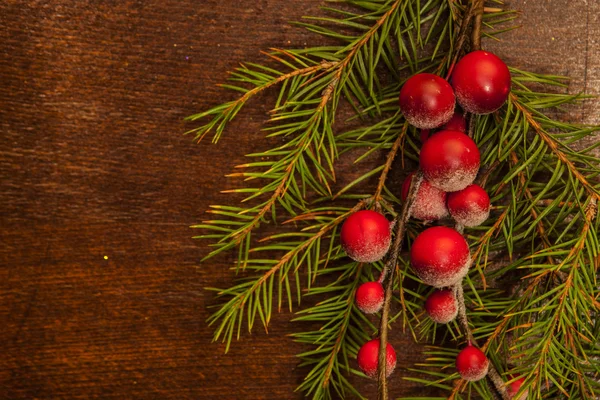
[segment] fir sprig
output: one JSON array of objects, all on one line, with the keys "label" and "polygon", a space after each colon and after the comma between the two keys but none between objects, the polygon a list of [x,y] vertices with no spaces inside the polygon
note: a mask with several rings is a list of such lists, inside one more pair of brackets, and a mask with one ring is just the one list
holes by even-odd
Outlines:
[{"label": "fir sprig", "polygon": [[[231,73],[231,83],[221,86],[242,94],[236,99],[190,117],[192,121],[207,121],[191,131],[199,141],[212,134],[213,143],[219,141],[227,126],[250,100],[263,91],[276,90],[277,95],[264,131],[274,147],[248,155],[250,160],[229,176],[243,178],[249,186],[228,191],[246,196],[242,206],[218,205],[208,211],[215,217],[196,226],[203,231],[199,238],[211,240],[214,247],[205,260],[229,250],[238,253],[235,269],[241,281],[226,289],[216,289],[221,302],[208,322],[215,327],[215,340],[224,340],[227,349],[243,329],[251,330],[258,319],[267,330],[273,310],[301,302],[303,296],[320,296],[317,304],[298,311],[295,324],[321,324],[321,328],[292,335],[308,347],[300,356],[309,373],[298,389],[315,399],[362,397],[347,375],[356,372],[352,361],[359,347],[377,328],[353,307],[353,298],[356,288],[373,270],[357,263],[345,263],[339,243],[339,226],[348,215],[362,208],[374,208],[398,218],[399,191],[387,184],[394,165],[409,169],[418,162],[418,132],[407,124],[397,107],[398,90],[409,74],[426,71],[448,76],[459,57],[468,48],[478,48],[480,37],[494,38],[510,28],[517,14],[495,3],[435,0],[339,0],[339,6],[323,8],[324,15],[303,20],[298,24],[331,40],[334,44],[303,49],[271,49],[267,64],[245,63]],[[566,78],[511,69],[513,87],[508,103],[494,114],[471,117],[470,132],[481,150],[482,169],[478,181],[491,194],[493,207],[490,219],[482,226],[465,230],[475,263],[464,283],[468,322],[460,331],[456,324],[441,328],[424,320],[418,308],[429,288],[417,281],[402,258],[387,266],[400,274],[391,280],[395,290],[387,304],[397,304],[401,311],[384,319],[383,324],[401,319],[417,339],[436,340],[437,346],[429,348],[427,361],[413,370],[421,375],[410,380],[439,388],[452,398],[491,398],[495,392],[482,383],[461,382],[453,368],[457,345],[470,335],[479,342],[506,382],[510,373],[526,377],[525,387],[536,398],[592,398],[600,396],[600,350],[595,339],[600,335],[598,270],[599,254],[597,203],[600,196],[600,162],[597,156],[598,142],[582,149],[579,140],[599,130],[594,128],[554,120],[552,111],[583,100],[586,96],[565,94]],[[338,159],[351,152],[359,169],[367,161],[371,164],[345,185],[338,185]],[[349,122],[361,125],[347,130],[339,119],[340,105],[347,104],[355,111]],[[264,236],[261,225],[282,222],[281,232]],[[412,220],[406,225],[409,240],[423,228]],[[386,153],[383,162],[372,161]]]}]

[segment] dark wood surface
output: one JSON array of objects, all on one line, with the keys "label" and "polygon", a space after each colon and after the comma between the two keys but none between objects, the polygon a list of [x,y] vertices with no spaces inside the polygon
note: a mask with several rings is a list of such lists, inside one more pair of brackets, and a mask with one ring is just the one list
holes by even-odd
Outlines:
[{"label": "dark wood surface", "polygon": [[[199,266],[198,262],[207,249],[193,239],[189,226],[203,219],[208,205],[230,201],[218,191],[236,184],[222,179],[247,153],[263,144],[259,130],[273,95],[259,96],[232,125],[218,146],[192,144],[182,118],[233,96],[215,86],[242,60],[260,61],[260,49],[320,43],[324,40],[286,23],[319,12],[320,0],[268,0],[24,1],[6,0],[0,3],[0,256],[0,399],[114,398],[123,399],[275,399],[302,398],[292,392],[307,371],[298,368],[294,355],[303,349],[285,336],[296,328],[286,313],[274,316],[268,336],[260,328],[236,344],[226,356],[221,344],[211,344],[212,331],[205,322],[214,298],[202,288],[230,284],[230,256]],[[600,1],[512,1],[508,3],[522,12],[521,30],[506,35],[504,43],[483,42],[514,66],[573,77],[568,92],[600,93]],[[419,353],[409,337],[394,329],[402,369],[419,359]],[[590,100],[564,116],[572,121],[599,123],[600,104]],[[414,393],[418,390],[396,378],[392,383],[393,395]],[[375,393],[373,383],[355,381],[368,393]]]}]

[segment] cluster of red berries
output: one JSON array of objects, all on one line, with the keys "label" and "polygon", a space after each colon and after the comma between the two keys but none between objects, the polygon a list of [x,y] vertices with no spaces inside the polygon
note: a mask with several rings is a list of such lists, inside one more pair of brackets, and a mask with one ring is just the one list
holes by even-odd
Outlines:
[{"label": "cluster of red berries", "polygon": [[[440,220],[450,215],[459,225],[476,227],[488,218],[490,206],[489,195],[480,187],[473,183],[480,168],[480,153],[475,143],[466,133],[466,122],[461,113],[455,112],[456,101],[465,111],[476,114],[485,114],[497,110],[506,101],[510,88],[510,74],[505,64],[495,55],[481,50],[466,54],[455,66],[450,83],[436,75],[425,73],[415,75],[407,80],[400,92],[400,108],[409,123],[422,130],[442,128],[430,137],[426,135],[420,154],[420,169],[424,176],[411,210],[412,217],[426,221]],[[458,306],[454,292],[444,288],[459,284],[468,271],[471,261],[469,246],[461,234],[452,228],[437,226],[424,230],[414,241],[410,251],[411,264],[419,278],[425,283],[437,288],[427,300],[425,307],[431,318],[437,323],[448,323],[457,316]],[[342,247],[351,258],[359,262],[371,263],[383,259],[391,244],[390,222],[383,215],[374,211],[364,210],[350,215],[341,228]],[[457,357],[457,367],[462,377],[468,380],[477,380],[486,376],[489,363],[483,352],[469,344]],[[357,307],[365,313],[377,313],[384,303],[384,290],[380,281],[363,283],[357,290],[355,299]],[[358,353],[358,365],[367,376],[375,377],[377,372],[379,340],[375,339],[363,345]],[[394,349],[388,343],[386,369],[388,376],[393,370],[397,361]],[[403,183],[402,198],[407,198],[413,173]]]},{"label": "cluster of red berries", "polygon": [[[364,210],[351,214],[342,225],[341,234],[341,245],[349,257],[358,262],[371,263],[381,260],[388,252],[391,242],[391,230],[390,223],[385,216],[377,212],[369,210]],[[355,303],[362,312],[370,314],[380,311],[384,302],[384,290],[380,281],[362,283],[358,288],[355,295]],[[378,355],[380,343],[379,339],[373,339],[362,346],[359,351],[357,357],[359,367],[368,377],[375,378],[377,374]],[[386,373],[389,377],[396,365],[396,354],[392,346],[388,343],[386,349]]]},{"label": "cluster of red berries", "polygon": [[[473,183],[480,168],[480,153],[475,143],[466,133],[466,121],[460,113],[455,111],[456,101],[465,111],[475,114],[485,114],[493,112],[503,105],[508,96],[511,81],[508,68],[496,55],[481,50],[466,54],[455,66],[450,83],[434,74],[418,74],[407,80],[400,93],[400,107],[407,121],[419,129],[442,128],[430,138],[428,133],[422,136],[423,144],[419,160],[424,179],[416,195],[412,208],[412,217],[427,221],[439,220],[450,214],[457,224],[470,227],[483,223],[489,216],[490,200],[485,190]],[[431,319],[437,323],[448,323],[456,318],[459,306],[453,290],[442,288],[452,287],[460,283],[468,271],[471,261],[468,243],[458,231],[444,226],[437,226],[425,230],[416,238],[411,248],[411,263],[417,275],[424,283],[437,288],[426,300],[425,309]],[[469,343],[459,354],[456,360],[457,370],[463,379],[473,381],[482,379],[488,372],[489,361],[483,352]],[[403,185],[402,198],[406,199],[412,178],[410,174]]]}]

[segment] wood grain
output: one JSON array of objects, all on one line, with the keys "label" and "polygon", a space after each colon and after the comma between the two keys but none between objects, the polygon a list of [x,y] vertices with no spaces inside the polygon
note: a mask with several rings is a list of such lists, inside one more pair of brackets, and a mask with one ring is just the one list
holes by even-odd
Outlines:
[{"label": "wood grain", "polygon": [[[256,99],[232,125],[218,146],[195,145],[182,133],[193,126],[182,123],[183,117],[233,97],[216,86],[240,60],[261,61],[260,49],[320,43],[324,40],[286,23],[319,12],[320,0],[260,1],[204,0],[91,1],[71,0],[37,1],[5,1],[0,4],[0,224],[0,399],[118,398],[161,399],[278,399],[303,397],[293,391],[305,374],[294,355],[304,349],[285,336],[298,328],[287,313],[275,315],[268,335],[258,329],[238,343],[225,356],[221,344],[210,344],[213,330],[204,323],[215,300],[204,288],[230,284],[229,256],[199,267],[198,262],[207,249],[193,239],[189,226],[202,220],[208,205],[231,201],[218,191],[238,184],[222,179],[244,155],[266,143],[258,134],[274,96],[267,94]],[[514,65],[573,77],[568,91],[600,94],[600,3],[591,0],[539,2],[511,1],[512,6],[522,10],[521,30],[506,35],[504,43],[483,42]],[[419,359],[419,349],[398,328],[392,331],[403,369]],[[564,116],[578,122],[599,123],[600,104],[590,100]],[[396,396],[414,394],[420,390],[396,378],[389,389]],[[375,393],[374,383],[354,380],[365,393]]]}]

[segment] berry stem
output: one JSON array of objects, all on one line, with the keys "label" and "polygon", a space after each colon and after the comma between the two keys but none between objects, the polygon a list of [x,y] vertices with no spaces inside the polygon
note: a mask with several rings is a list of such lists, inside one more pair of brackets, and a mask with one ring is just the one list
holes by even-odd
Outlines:
[{"label": "berry stem", "polygon": [[468,319],[466,313],[466,308],[464,298],[464,293],[463,288],[461,283],[459,281],[454,287],[455,296],[457,300],[458,304],[458,320],[461,327],[464,333],[467,338],[468,343],[476,345],[476,341],[468,324]]},{"label": "berry stem", "polygon": [[[476,340],[469,326],[466,311],[463,288],[460,282],[453,287],[458,304],[458,319],[461,326],[467,339],[468,344],[479,348]],[[511,397],[507,391],[505,383],[495,368],[490,359],[489,362],[489,367],[487,377],[492,384],[492,392],[495,390],[502,400],[511,400]]]},{"label": "berry stem", "polygon": [[[455,65],[460,55],[466,39],[468,31],[469,25],[474,16],[476,16],[476,11],[479,11],[479,6],[481,14],[483,13],[483,0],[471,0],[468,8],[464,14],[461,23],[457,39],[455,43],[454,54],[447,73],[445,79],[448,80],[451,75]],[[481,25],[481,18],[479,21],[479,28]],[[473,31],[475,31],[475,27],[473,27]],[[478,36],[480,32],[480,28],[479,29]],[[480,44],[480,38],[479,41]],[[473,48],[473,42],[472,45]]]},{"label": "berry stem", "polygon": [[389,315],[393,289],[394,275],[405,232],[406,225],[410,216],[410,211],[414,202],[419,187],[423,179],[423,175],[421,171],[417,171],[412,180],[407,198],[403,205],[401,212],[395,219],[395,234],[391,248],[381,276],[387,276],[388,281],[385,286],[385,295],[379,330],[380,336],[380,344],[378,358],[378,400],[388,400],[388,396],[386,372],[387,339],[388,333]]},{"label": "berry stem", "polygon": [[482,20],[484,9],[484,0],[472,0],[472,6],[474,17],[471,39],[471,51],[481,50],[481,32]]}]

